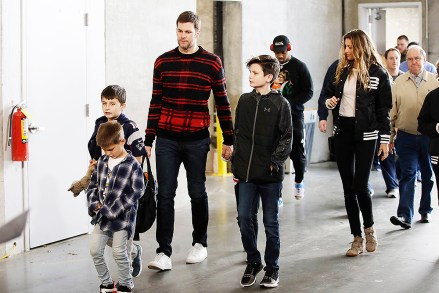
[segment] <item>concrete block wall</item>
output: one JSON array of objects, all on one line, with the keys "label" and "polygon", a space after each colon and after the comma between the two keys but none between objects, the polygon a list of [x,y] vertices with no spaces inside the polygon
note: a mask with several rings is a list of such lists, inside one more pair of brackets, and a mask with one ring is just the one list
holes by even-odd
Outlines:
[{"label": "concrete block wall", "polygon": [[[243,60],[242,67],[242,87],[244,91],[249,91],[248,78],[248,72],[243,63],[253,56],[261,54],[272,54],[269,47],[274,37],[281,34],[287,35],[292,45],[292,55],[306,63],[312,77],[314,85],[314,96],[305,106],[309,109],[317,109],[317,103],[325,73],[330,64],[338,57],[342,31],[342,6],[340,1],[298,1],[294,0],[276,1],[275,10],[270,3],[264,0],[242,1],[242,56]],[[327,138],[328,134],[321,134],[316,123],[315,128],[311,162],[326,161],[329,157]]]}]

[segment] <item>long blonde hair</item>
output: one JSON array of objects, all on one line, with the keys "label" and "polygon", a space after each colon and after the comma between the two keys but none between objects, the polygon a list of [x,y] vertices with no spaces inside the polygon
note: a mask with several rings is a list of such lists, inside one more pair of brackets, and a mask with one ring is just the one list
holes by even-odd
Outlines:
[{"label": "long blonde hair", "polygon": [[[380,56],[377,52],[374,44],[368,34],[362,30],[358,29],[354,29],[343,36],[343,39],[340,50],[340,60],[336,71],[335,80],[334,84],[338,84],[340,82],[341,74],[344,68],[352,62],[358,64],[358,80],[366,91],[368,86],[369,80],[369,69],[373,63],[383,67]],[[345,48],[345,39],[350,39],[352,43],[353,49],[353,54],[354,60],[350,62],[346,57],[344,52]],[[349,77],[353,72],[353,65],[349,69]]]}]

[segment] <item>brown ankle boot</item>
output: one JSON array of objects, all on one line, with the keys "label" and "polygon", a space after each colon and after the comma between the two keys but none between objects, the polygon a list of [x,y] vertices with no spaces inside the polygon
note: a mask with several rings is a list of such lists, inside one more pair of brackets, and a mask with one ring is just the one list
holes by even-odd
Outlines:
[{"label": "brown ankle boot", "polygon": [[378,245],[376,234],[374,229],[373,226],[372,227],[366,228],[364,229],[366,241],[366,250],[369,252],[374,252],[376,249]]},{"label": "brown ankle boot", "polygon": [[363,238],[359,236],[355,236],[354,241],[353,240],[351,248],[346,252],[346,256],[352,257],[357,256],[362,253],[363,253],[364,247],[363,242]]}]

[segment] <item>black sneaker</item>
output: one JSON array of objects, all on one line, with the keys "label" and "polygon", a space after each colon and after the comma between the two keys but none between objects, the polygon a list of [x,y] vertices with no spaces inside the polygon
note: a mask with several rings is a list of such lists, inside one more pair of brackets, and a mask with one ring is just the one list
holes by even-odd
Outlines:
[{"label": "black sneaker", "polygon": [[117,285],[117,293],[131,293],[133,292],[132,289],[126,286],[125,286],[118,284]]},{"label": "black sneaker", "polygon": [[132,277],[137,277],[141,274],[142,270],[142,261],[141,257],[142,253],[142,248],[140,245],[133,243],[137,248],[137,254],[135,258],[133,259],[132,264]]},{"label": "black sneaker", "polygon": [[101,284],[100,287],[100,291],[98,292],[103,293],[112,293],[116,292],[116,287],[115,289],[114,282],[113,284],[105,285]]},{"label": "black sneaker", "polygon": [[260,281],[260,286],[271,288],[277,287],[279,282],[279,278],[278,271],[276,270],[267,270],[261,282]]},{"label": "black sneaker", "polygon": [[251,286],[255,283],[256,277],[257,274],[261,271],[263,267],[261,263],[248,263],[243,276],[240,283],[242,287],[247,287]]},{"label": "black sneaker", "polygon": [[390,218],[390,222],[393,224],[398,226],[398,225],[405,229],[410,229],[411,227],[411,223],[407,222],[405,218],[403,217],[399,217],[393,216]]}]

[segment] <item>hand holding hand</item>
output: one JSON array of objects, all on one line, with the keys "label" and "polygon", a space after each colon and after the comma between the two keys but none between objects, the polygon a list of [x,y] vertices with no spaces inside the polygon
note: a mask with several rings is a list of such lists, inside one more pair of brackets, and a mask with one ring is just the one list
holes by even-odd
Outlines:
[{"label": "hand holding hand", "polygon": [[222,148],[222,156],[223,160],[228,161],[230,161],[233,151],[233,146],[224,145],[223,143]]}]

